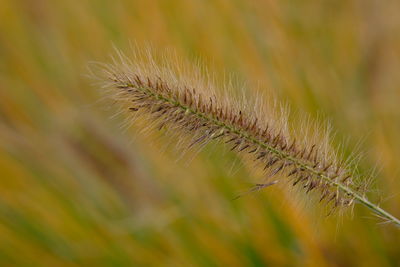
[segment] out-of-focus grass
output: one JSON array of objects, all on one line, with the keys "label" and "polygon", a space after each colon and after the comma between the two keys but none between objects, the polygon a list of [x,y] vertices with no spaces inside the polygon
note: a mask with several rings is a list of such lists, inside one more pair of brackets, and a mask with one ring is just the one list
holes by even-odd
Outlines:
[{"label": "out-of-focus grass", "polygon": [[259,87],[278,92],[278,96],[295,110],[329,118],[337,133],[336,143],[348,137],[345,153],[350,154],[360,139],[360,149],[365,155],[359,163],[363,173],[377,165],[376,188],[380,190],[371,196],[396,215],[400,216],[400,160],[400,74],[400,3],[394,0],[308,1],[217,0],[131,1],[99,1],[1,0],[0,8],[0,265],[44,265],[51,266],[74,265],[236,266],[241,265],[388,266],[400,264],[400,231],[391,226],[379,225],[364,208],[356,206],[353,216],[325,218],[323,211],[284,188],[277,188],[233,201],[238,192],[249,188],[249,183],[261,178],[250,166],[222,148],[207,147],[188,163],[186,158],[176,162],[177,152],[167,147],[161,152],[168,138],[155,134],[140,135],[135,127],[124,133],[120,128],[123,118],[109,118],[116,111],[99,101],[101,93],[86,76],[88,60],[106,60],[114,45],[129,52],[130,42],[151,43],[156,49],[173,48],[184,58],[195,60],[199,55],[222,82],[224,70],[234,73],[240,82],[246,82],[248,88]]}]

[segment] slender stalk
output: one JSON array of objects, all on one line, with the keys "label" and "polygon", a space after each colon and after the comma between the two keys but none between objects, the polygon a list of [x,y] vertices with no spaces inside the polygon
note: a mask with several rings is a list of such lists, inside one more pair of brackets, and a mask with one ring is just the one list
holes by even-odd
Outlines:
[{"label": "slender stalk", "polygon": [[400,220],[385,210],[379,207],[378,205],[371,202],[364,196],[361,195],[355,192],[349,188],[340,184],[336,184],[336,186],[340,188],[342,190],[354,196],[354,197],[357,201],[370,209],[374,213],[380,217],[384,219],[388,220],[389,223],[393,223],[394,224],[398,227],[400,227]]}]

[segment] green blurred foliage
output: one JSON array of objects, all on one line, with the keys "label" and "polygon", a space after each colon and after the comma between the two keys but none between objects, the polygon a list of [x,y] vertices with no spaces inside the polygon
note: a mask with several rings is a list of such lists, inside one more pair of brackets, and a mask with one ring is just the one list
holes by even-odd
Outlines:
[{"label": "green blurred foliage", "polygon": [[269,188],[264,191],[232,201],[237,194],[262,177],[247,163],[222,147],[209,146],[197,154],[189,152],[180,160],[175,160],[180,152],[165,144],[174,142],[160,133],[141,134],[134,126],[125,131],[121,129],[124,117],[111,117],[117,111],[109,102],[101,100],[101,91],[87,75],[89,61],[107,61],[114,46],[128,52],[133,42],[139,45],[150,44],[160,51],[171,47],[183,58],[194,62],[200,57],[221,83],[225,72],[234,74],[239,83],[246,83],[246,87],[273,91],[295,111],[329,119],[336,131],[335,146],[345,139],[344,153],[349,154],[356,149],[363,153],[359,170],[366,173],[376,166],[377,171],[371,197],[396,215],[400,216],[400,107],[400,2],[396,0],[303,1],[223,0],[156,0],[152,1],[60,0],[0,0],[0,265],[7,266],[394,266],[400,265],[400,231],[393,226],[380,224],[365,208],[357,206],[343,216],[326,217],[323,209],[284,187]]}]

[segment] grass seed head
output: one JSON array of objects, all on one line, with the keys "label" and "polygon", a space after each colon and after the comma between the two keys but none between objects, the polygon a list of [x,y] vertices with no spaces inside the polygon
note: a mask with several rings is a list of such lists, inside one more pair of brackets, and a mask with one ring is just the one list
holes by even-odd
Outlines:
[{"label": "grass seed head", "polygon": [[333,207],[349,206],[353,203],[354,195],[350,192],[356,192],[359,186],[355,184],[354,175],[343,162],[338,160],[336,154],[329,146],[327,135],[311,130],[313,124],[305,120],[299,130],[289,128],[286,112],[273,101],[263,102],[264,98],[260,96],[253,100],[249,97],[236,98],[228,94],[230,88],[225,88],[225,93],[215,89],[208,74],[204,79],[199,71],[184,66],[177,59],[157,58],[151,52],[135,53],[130,60],[119,52],[111,64],[99,64],[100,68],[95,75],[103,82],[103,86],[114,100],[133,117],[145,117],[157,129],[166,128],[172,131],[190,137],[191,141],[188,147],[201,146],[215,140],[229,145],[232,151],[251,156],[254,160],[262,165],[267,177],[279,177],[288,181],[290,185],[301,188],[307,193],[314,191],[319,191],[319,202],[323,202]]}]

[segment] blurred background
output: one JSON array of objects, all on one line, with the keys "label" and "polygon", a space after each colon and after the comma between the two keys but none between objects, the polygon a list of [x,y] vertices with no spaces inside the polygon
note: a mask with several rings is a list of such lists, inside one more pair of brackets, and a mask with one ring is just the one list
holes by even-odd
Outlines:
[{"label": "blurred background", "polygon": [[132,43],[153,45],[156,50],[173,49],[185,60],[196,62],[199,57],[222,82],[225,73],[233,74],[239,83],[245,83],[247,89],[256,88],[271,90],[296,113],[328,118],[336,132],[335,144],[345,141],[344,152],[349,155],[356,149],[362,153],[359,164],[361,173],[377,169],[369,197],[400,217],[400,1],[354,0],[342,1],[324,0],[282,1],[260,0],[162,0],[134,1],[80,0],[0,0],[0,266],[400,266],[400,231],[391,225],[383,225],[359,204],[344,216],[327,216],[322,208],[279,186],[232,201],[234,197],[260,179],[248,164],[222,147],[207,147],[198,154],[176,161],[177,154],[168,138],[158,133],[141,134],[135,126],[122,130],[123,116],[112,117],[117,109],[108,102],[101,101],[101,91],[87,75],[89,61],[108,61],[114,46],[128,53]]}]

